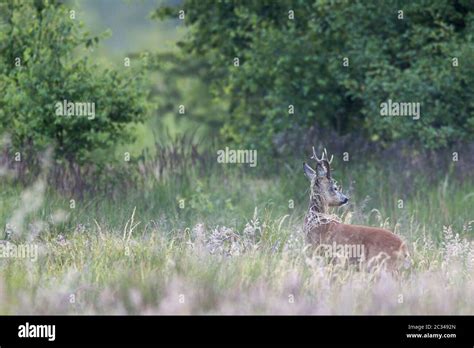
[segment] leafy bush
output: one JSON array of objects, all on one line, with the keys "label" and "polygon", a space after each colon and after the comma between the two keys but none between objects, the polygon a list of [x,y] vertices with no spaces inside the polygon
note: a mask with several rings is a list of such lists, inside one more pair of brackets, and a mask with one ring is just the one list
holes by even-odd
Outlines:
[{"label": "leafy bush", "polygon": [[[303,135],[309,126],[329,127],[341,134],[360,132],[372,140],[384,143],[399,139],[407,139],[430,148],[443,147],[456,140],[472,140],[474,132],[474,48],[474,4],[467,0],[449,2],[426,0],[414,2],[398,1],[223,1],[218,3],[206,1],[188,0],[176,7],[161,7],[155,12],[156,17],[177,17],[180,9],[185,11],[185,22],[189,29],[188,37],[180,44],[186,53],[203,57],[212,66],[217,77],[213,82],[213,88],[221,97],[229,99],[231,115],[222,129],[223,136],[238,143],[257,144],[271,147],[276,135],[289,132],[298,132]],[[401,102],[421,102],[421,117],[417,121],[407,118],[380,116],[381,103],[389,99]],[[289,114],[288,106],[293,104],[295,113]],[[349,66],[343,66],[343,58],[349,58]],[[239,67],[233,66],[234,58],[239,58]],[[454,67],[453,58],[458,58],[459,65]]]},{"label": "leafy bush", "polygon": [[[0,1],[0,132],[10,133],[15,151],[22,152],[28,144],[36,152],[49,145],[53,145],[58,159],[69,162],[87,162],[102,163],[111,154],[105,151],[118,142],[126,140],[131,137],[130,124],[143,121],[147,112],[146,91],[146,79],[141,71],[121,71],[102,69],[97,65],[91,63],[86,49],[92,49],[99,41],[101,37],[91,37],[82,31],[82,25],[66,7],[58,1],[29,1]],[[61,103],[65,100],[80,103],[95,103],[95,117],[73,116],[60,116],[56,114],[57,102]]]}]

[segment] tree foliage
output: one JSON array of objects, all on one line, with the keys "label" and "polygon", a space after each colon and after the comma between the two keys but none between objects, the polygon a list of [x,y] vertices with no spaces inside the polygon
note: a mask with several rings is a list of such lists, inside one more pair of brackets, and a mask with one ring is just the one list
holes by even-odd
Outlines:
[{"label": "tree foliage", "polygon": [[[96,163],[105,159],[105,155],[101,151],[109,148],[113,145],[130,137],[130,124],[144,120],[147,110],[146,80],[143,73],[132,71],[103,69],[91,62],[90,54],[101,38],[92,36],[82,30],[82,25],[60,1],[0,0],[0,132],[9,134],[16,150],[21,152],[28,144],[36,150],[52,145],[59,160],[74,162],[92,161]],[[56,111],[56,104],[65,101],[95,103],[95,118],[72,116],[57,116]]]},{"label": "tree foliage", "polygon": [[[180,10],[184,10],[188,35],[180,45],[190,58],[197,56],[205,59],[218,77],[211,83],[215,93],[228,100],[230,116],[221,131],[225,137],[238,143],[255,144],[271,147],[276,135],[292,132],[303,136],[307,127],[314,126],[333,129],[340,134],[361,133],[373,140],[385,143],[400,139],[407,139],[430,148],[442,147],[459,140],[473,140],[474,130],[474,4],[469,0],[439,1],[435,0],[407,1],[396,0],[384,1],[341,0],[337,1],[273,0],[246,1],[234,0],[212,1],[186,0],[176,7],[160,7],[154,15],[161,18],[177,17]],[[403,117],[380,117],[381,103],[389,99],[401,102],[419,102],[421,106],[420,120]],[[294,115],[288,112],[289,104],[294,106]],[[349,66],[343,66],[344,57],[349,59]],[[239,67],[234,66],[234,58],[239,58]],[[459,65],[455,66],[453,58],[457,58]]]}]

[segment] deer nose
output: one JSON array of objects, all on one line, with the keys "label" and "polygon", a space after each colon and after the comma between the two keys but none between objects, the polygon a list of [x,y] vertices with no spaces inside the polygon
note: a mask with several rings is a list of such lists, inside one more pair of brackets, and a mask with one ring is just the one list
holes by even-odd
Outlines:
[{"label": "deer nose", "polygon": [[346,204],[347,203],[349,199],[348,199],[346,196],[343,200],[342,204]]}]

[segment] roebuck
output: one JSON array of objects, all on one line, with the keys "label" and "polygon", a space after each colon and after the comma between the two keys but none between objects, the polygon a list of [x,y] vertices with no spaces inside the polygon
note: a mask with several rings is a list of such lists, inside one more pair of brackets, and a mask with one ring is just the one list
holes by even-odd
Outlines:
[{"label": "roebuck", "polygon": [[311,185],[309,210],[305,218],[304,225],[307,241],[313,245],[322,249],[326,248],[326,252],[331,251],[331,259],[341,256],[353,263],[358,262],[363,263],[370,268],[375,265],[381,265],[393,270],[397,269],[403,264],[409,262],[408,250],[404,242],[396,234],[384,229],[364,226],[343,224],[337,216],[329,214],[329,207],[343,206],[349,200],[338,188],[331,176],[330,164],[333,158],[329,159],[325,149],[320,159],[318,158],[313,147],[313,154],[312,158],[317,162],[314,171],[308,164],[303,163],[305,175],[309,178]]}]

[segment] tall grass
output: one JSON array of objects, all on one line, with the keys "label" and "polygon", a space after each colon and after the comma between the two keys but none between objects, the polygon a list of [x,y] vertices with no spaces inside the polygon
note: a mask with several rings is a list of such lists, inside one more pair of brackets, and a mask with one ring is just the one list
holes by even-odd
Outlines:
[{"label": "tall grass", "polygon": [[[300,169],[301,163],[296,159],[274,165],[275,172],[262,174],[258,169],[212,163],[208,166],[190,165],[186,167],[180,159],[170,175],[148,176],[146,185],[125,190],[118,187],[111,192],[85,192],[81,199],[47,185],[44,192],[27,188],[7,178],[0,183],[0,218],[4,227],[0,243],[37,244],[40,251],[37,261],[15,258],[0,258],[0,313],[129,313],[152,314],[221,313],[400,314],[422,313],[474,314],[474,303],[468,294],[473,294],[474,249],[472,238],[474,184],[471,178],[460,180],[450,171],[443,172],[434,179],[407,168],[398,170],[375,161],[353,163],[335,162],[334,176],[351,198],[350,204],[335,211],[346,222],[390,228],[409,243],[414,265],[397,276],[380,271],[368,273],[330,263],[311,253],[305,244],[301,229],[308,202],[309,184]],[[189,155],[174,153],[186,163]],[[152,164],[146,171],[154,171]]]},{"label": "tall grass", "polygon": [[[165,180],[157,181],[142,189],[134,189],[121,192],[119,187],[115,194],[101,193],[85,194],[82,200],[58,191],[49,186],[46,190],[43,204],[40,209],[29,215],[27,221],[40,220],[48,223],[48,229],[54,233],[69,234],[79,225],[94,226],[96,221],[112,229],[120,229],[125,223],[135,206],[141,220],[163,224],[169,230],[188,227],[198,223],[204,223],[210,226],[225,225],[241,230],[256,208],[274,218],[288,214],[292,220],[301,221],[308,205],[309,185],[303,174],[296,169],[284,169],[272,176],[263,177],[247,169],[216,164],[209,172],[201,173],[196,170],[189,170],[183,175],[175,173]],[[334,211],[342,216],[350,215],[352,223],[375,225],[383,223],[407,238],[414,239],[426,233],[439,242],[443,226],[451,226],[462,234],[467,235],[468,223],[472,217],[474,184],[468,180],[461,182],[447,175],[436,183],[424,181],[423,177],[417,178],[409,193],[405,192],[405,183],[398,173],[389,172],[368,163],[364,168],[347,166],[333,174],[350,197],[350,204]],[[1,200],[0,218],[5,222],[18,209],[22,209],[20,197],[25,187],[2,181],[0,194]],[[67,218],[62,224],[51,224],[51,218],[58,210],[67,213]],[[71,209],[71,199],[75,200]],[[394,181],[394,185],[386,184]]]},{"label": "tall grass", "polygon": [[241,232],[225,226],[207,228],[201,224],[171,234],[158,225],[145,227],[141,224],[129,234],[118,233],[131,229],[111,230],[98,224],[85,230],[76,231],[61,239],[51,237],[39,242],[42,254],[35,263],[19,260],[6,260],[2,267],[0,309],[1,313],[84,313],[149,314],[249,313],[254,314],[399,314],[427,313],[473,314],[474,304],[468,294],[473,292],[474,246],[448,228],[444,229],[443,243],[437,246],[428,238],[412,242],[414,265],[398,277],[382,272],[367,273],[329,263],[309,252],[294,221],[288,218],[275,219],[256,213]]}]

